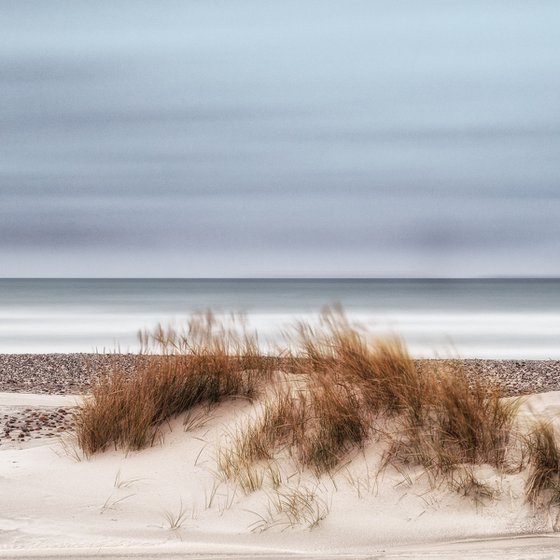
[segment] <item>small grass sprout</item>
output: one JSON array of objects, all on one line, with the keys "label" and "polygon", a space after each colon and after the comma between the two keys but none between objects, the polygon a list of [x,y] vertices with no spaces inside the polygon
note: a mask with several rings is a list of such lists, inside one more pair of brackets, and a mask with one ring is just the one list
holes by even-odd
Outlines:
[{"label": "small grass sprout", "polygon": [[172,531],[176,530],[182,527],[186,519],[187,515],[187,510],[183,505],[182,498],[179,504],[178,510],[174,512],[167,510],[163,511],[163,516],[166,523],[168,529]]}]

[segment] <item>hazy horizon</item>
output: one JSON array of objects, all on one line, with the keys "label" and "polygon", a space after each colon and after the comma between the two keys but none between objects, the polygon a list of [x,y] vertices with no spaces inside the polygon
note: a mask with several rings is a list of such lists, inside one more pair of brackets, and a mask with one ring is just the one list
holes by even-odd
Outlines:
[{"label": "hazy horizon", "polygon": [[524,276],[459,276],[344,276],[289,276],[284,276],[18,276],[0,276],[0,280],[194,280],[201,280],[218,281],[222,280],[235,281],[251,280],[258,281],[305,280],[322,281],[335,280],[339,281],[350,280],[378,280],[382,281],[391,280],[420,280],[424,281],[453,280],[459,281],[494,280],[498,281],[509,280],[535,280],[539,281],[552,280],[560,280],[560,275]]},{"label": "hazy horizon", "polygon": [[0,2],[0,277],[241,278],[544,278],[560,276],[560,55],[560,6],[553,0],[511,3],[505,0],[439,1],[236,0],[137,2],[36,1]]}]

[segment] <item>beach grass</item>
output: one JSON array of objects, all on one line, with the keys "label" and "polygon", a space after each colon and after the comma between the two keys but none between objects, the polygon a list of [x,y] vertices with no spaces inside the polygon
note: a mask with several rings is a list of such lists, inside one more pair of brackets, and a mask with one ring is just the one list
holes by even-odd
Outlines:
[{"label": "beach grass", "polygon": [[[77,413],[76,430],[78,444],[87,455],[103,450],[109,445],[130,450],[138,450],[153,443],[159,426],[170,419],[201,404],[213,405],[229,397],[254,398],[259,388],[270,376],[274,367],[274,360],[259,353],[256,340],[244,332],[240,334],[232,328],[226,329],[215,321],[212,314],[194,317],[184,331],[159,327],[153,332],[141,333],[145,357],[137,371],[130,375],[120,369],[118,362],[93,385],[91,395]],[[148,347],[156,351],[153,355],[149,353]]]},{"label": "beach grass", "polygon": [[233,397],[254,401],[253,414],[229,427],[227,441],[217,449],[217,467],[223,478],[235,482],[248,494],[261,489],[266,482],[278,491],[283,477],[276,460],[288,457],[302,473],[308,469],[318,477],[325,473],[331,475],[371,441],[383,442],[379,473],[392,466],[400,472],[419,467],[435,482],[446,480],[449,488],[474,499],[488,499],[492,493],[474,474],[473,465],[489,465],[501,473],[528,468],[526,492],[530,502],[560,503],[559,451],[553,429],[539,424],[521,438],[516,421],[519,399],[506,399],[498,386],[467,376],[458,361],[418,368],[400,339],[373,339],[349,323],[342,311],[327,311],[317,324],[297,323],[280,358],[261,353],[256,335],[248,334],[241,323],[222,324],[210,313],[193,318],[183,330],[159,327],[154,331],[141,333],[144,360],[132,375],[115,367],[98,380],[77,415],[76,428],[77,443],[88,457],[111,446],[135,451],[153,444],[161,424],[200,405],[211,406]]},{"label": "beach grass", "polygon": [[547,507],[560,505],[560,450],[556,432],[550,422],[541,421],[535,424],[525,438],[529,469],[529,474],[527,479],[526,490],[527,500],[536,505],[543,505]]}]

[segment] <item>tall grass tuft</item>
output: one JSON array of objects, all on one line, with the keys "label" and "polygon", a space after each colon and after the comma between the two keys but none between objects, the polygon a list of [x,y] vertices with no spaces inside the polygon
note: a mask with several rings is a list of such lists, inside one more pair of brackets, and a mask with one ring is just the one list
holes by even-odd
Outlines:
[{"label": "tall grass tuft", "polygon": [[[302,467],[310,467],[318,474],[334,470],[351,450],[362,447],[369,436],[376,416],[385,413],[394,415],[418,409],[421,402],[419,383],[414,363],[398,340],[378,341],[372,344],[350,325],[342,313],[329,311],[322,316],[318,327],[303,322],[297,325],[295,338],[291,339],[297,347],[285,361],[284,386],[275,390],[263,404],[261,414],[239,430],[228,456],[228,472],[244,471],[251,462],[273,458],[276,452],[287,449]],[[235,456],[241,467],[232,470],[231,460]]]},{"label": "tall grass tuft", "polygon": [[391,435],[390,439],[392,444],[386,458],[387,462],[397,462],[422,466],[435,476],[453,476],[455,469],[464,464],[489,464],[500,469],[507,468],[507,453],[513,438],[518,401],[504,401],[499,388],[475,380],[470,383],[460,366],[449,369],[426,372],[424,378],[417,385],[423,389],[415,394],[411,413],[402,415],[398,434]]},{"label": "tall grass tuft", "polygon": [[115,361],[115,367],[94,385],[91,396],[79,410],[76,421],[77,442],[86,454],[90,455],[111,445],[131,450],[137,450],[153,443],[158,428],[163,422],[200,404],[212,405],[228,397],[253,398],[263,382],[269,378],[274,368],[274,359],[260,354],[256,338],[237,328],[236,324],[226,326],[217,322],[211,313],[191,320],[184,331],[159,327],[153,332],[140,333],[144,356],[134,374],[125,374]]},{"label": "tall grass tuft", "polygon": [[560,453],[554,428],[551,424],[541,421],[536,424],[525,439],[525,443],[529,467],[529,473],[526,482],[526,491],[527,499],[535,505],[560,506]]},{"label": "tall grass tuft", "polygon": [[423,402],[425,389],[413,359],[409,356],[403,343],[397,338],[370,340],[354,326],[350,324],[345,315],[339,310],[327,310],[322,314],[320,326],[316,329],[308,324],[299,324],[297,328],[295,369],[315,378],[327,378],[336,384],[352,385],[360,396],[360,400],[367,410],[375,414],[399,414],[405,412],[413,415],[417,413]]},{"label": "tall grass tuft", "polygon": [[443,447],[450,449],[459,459],[469,463],[487,463],[496,467],[502,467],[505,463],[507,450],[510,443],[517,407],[517,401],[505,401],[499,389],[476,380],[471,385],[463,371],[459,370],[442,377],[439,386],[439,391],[435,393],[438,397],[434,405],[436,413],[436,426],[439,431],[440,442]]},{"label": "tall grass tuft", "polygon": [[310,466],[318,473],[327,472],[333,470],[350,450],[356,447],[361,447],[369,434],[368,414],[361,409],[359,395],[354,387],[328,375],[324,377],[317,377],[310,382],[309,397],[309,406],[305,408],[308,415],[305,422],[305,430],[301,433],[306,436],[297,441],[299,459],[303,466]]},{"label": "tall grass tuft", "polygon": [[[451,367],[420,371],[399,339],[369,340],[346,320],[344,314],[330,311],[323,315],[319,326],[299,323],[295,339],[296,347],[287,370],[292,377],[302,380],[305,388],[289,395],[276,393],[272,400],[265,403],[263,416],[245,426],[235,443],[236,455],[246,463],[272,458],[277,450],[287,448],[302,467],[312,467],[318,474],[334,470],[351,450],[362,447],[372,432],[381,431],[390,443],[384,463],[421,465],[437,476],[452,476],[458,465],[487,463],[501,469],[506,466],[508,449],[511,443],[517,406],[516,401],[505,401],[499,389],[478,380],[470,381],[458,363]],[[379,428],[378,421],[383,421],[384,429]]]}]

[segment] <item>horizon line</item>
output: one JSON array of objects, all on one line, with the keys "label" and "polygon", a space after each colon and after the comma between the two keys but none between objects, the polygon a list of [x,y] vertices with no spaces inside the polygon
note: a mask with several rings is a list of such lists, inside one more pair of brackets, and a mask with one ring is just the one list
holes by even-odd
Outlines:
[{"label": "horizon line", "polygon": [[104,276],[30,276],[0,276],[0,280],[176,280],[209,281],[295,281],[308,280],[312,281],[353,280],[357,281],[364,280],[560,280],[560,276],[550,275],[523,276],[511,275],[490,275],[488,276],[191,276]]}]

